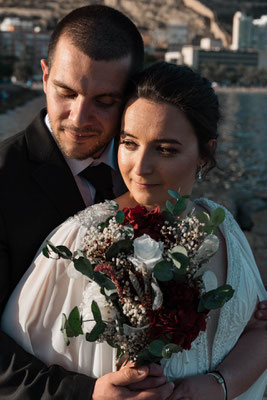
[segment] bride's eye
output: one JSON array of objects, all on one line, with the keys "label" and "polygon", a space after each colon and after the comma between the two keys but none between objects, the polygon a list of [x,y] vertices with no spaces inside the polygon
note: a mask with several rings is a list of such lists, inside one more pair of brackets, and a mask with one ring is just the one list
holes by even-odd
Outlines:
[{"label": "bride's eye", "polygon": [[164,156],[173,156],[177,154],[178,152],[178,150],[176,148],[172,147],[162,146],[162,145],[158,147],[158,151]]},{"label": "bride's eye", "polygon": [[135,150],[137,148],[137,144],[134,142],[130,140],[122,139],[120,141],[120,145],[124,145],[124,147],[128,150]]}]

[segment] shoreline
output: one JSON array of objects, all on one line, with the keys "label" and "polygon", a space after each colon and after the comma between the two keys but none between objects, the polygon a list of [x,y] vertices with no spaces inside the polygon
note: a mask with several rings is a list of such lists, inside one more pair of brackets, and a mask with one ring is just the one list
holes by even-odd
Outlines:
[{"label": "shoreline", "polygon": [[267,87],[239,87],[231,86],[229,87],[214,87],[214,90],[217,92],[235,92],[252,93],[267,93]]}]

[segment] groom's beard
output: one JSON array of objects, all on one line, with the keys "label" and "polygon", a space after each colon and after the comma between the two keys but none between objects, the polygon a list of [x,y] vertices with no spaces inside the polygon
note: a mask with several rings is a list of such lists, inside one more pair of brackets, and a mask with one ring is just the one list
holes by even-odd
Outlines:
[{"label": "groom's beard", "polygon": [[109,142],[114,136],[113,134],[107,139],[102,130],[96,127],[91,126],[84,129],[79,129],[75,127],[61,124],[58,128],[54,128],[51,122],[52,129],[57,142],[60,149],[67,157],[73,159],[82,160],[86,159],[90,157],[95,158],[99,157],[104,150],[106,146]]}]

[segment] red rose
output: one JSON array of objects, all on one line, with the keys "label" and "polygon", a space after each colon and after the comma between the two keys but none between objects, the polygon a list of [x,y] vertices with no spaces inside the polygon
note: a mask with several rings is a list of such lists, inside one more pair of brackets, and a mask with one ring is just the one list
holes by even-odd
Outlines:
[{"label": "red rose", "polygon": [[160,207],[155,207],[152,211],[148,211],[144,206],[137,205],[136,207],[132,208],[124,208],[123,211],[125,214],[125,216],[123,224],[125,225],[129,224],[133,226],[134,230],[134,237],[136,238],[142,236],[143,234],[147,234],[155,240],[159,241],[162,239],[160,233],[161,228],[163,224],[163,219],[162,214],[160,211]]},{"label": "red rose", "polygon": [[192,287],[188,286],[188,282],[178,282],[170,281],[165,283],[161,283],[161,289],[163,293],[164,302],[162,307],[160,309],[150,312],[150,336],[152,340],[154,340],[160,337],[164,337],[170,342],[178,344],[184,349],[191,349],[191,344],[197,337],[200,331],[204,331],[206,328],[206,318],[207,312],[199,313],[197,310],[200,296],[200,292],[197,286]]}]

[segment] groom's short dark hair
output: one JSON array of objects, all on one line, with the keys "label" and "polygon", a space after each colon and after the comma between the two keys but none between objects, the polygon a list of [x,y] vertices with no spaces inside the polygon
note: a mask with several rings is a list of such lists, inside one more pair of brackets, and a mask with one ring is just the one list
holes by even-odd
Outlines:
[{"label": "groom's short dark hair", "polygon": [[76,47],[91,58],[97,61],[107,61],[118,60],[131,54],[131,69],[130,73],[133,74],[141,70],[143,66],[144,52],[144,47],[142,38],[135,24],[126,16],[117,10],[107,6],[99,5],[88,5],[74,10],[65,16],[56,26],[51,36],[48,51],[48,66],[50,70],[53,60],[53,56],[58,42],[61,36],[66,36],[71,42]]}]

